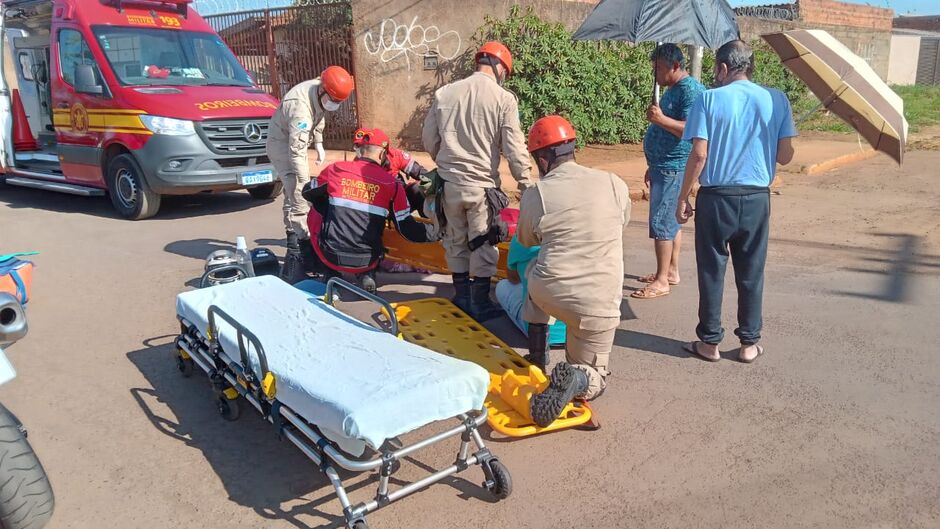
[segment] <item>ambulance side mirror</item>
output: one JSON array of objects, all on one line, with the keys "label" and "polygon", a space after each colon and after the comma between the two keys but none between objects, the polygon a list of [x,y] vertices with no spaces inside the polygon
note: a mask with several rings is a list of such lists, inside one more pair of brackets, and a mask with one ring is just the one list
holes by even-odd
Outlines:
[{"label": "ambulance side mirror", "polygon": [[95,95],[104,95],[104,87],[98,83],[95,70],[92,65],[84,64],[79,64],[75,66],[75,88],[77,92]]}]

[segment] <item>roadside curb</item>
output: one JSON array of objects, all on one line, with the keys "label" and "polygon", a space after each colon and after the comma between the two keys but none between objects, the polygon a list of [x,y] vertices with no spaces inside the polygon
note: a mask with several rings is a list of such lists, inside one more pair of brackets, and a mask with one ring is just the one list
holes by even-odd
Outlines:
[{"label": "roadside curb", "polygon": [[810,165],[803,166],[800,172],[803,174],[813,176],[847,165],[857,162],[869,159],[877,155],[877,151],[870,148],[866,148],[860,151],[855,152]]}]

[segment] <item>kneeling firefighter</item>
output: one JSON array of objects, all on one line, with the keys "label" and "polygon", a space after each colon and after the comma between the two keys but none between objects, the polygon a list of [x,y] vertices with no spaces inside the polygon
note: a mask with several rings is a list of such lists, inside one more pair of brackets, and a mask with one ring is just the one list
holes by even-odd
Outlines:
[{"label": "kneeling firefighter", "polygon": [[527,269],[528,295],[523,313],[529,325],[529,361],[546,369],[549,327],[553,317],[566,323],[566,361],[556,365],[551,374],[550,387],[530,399],[530,413],[535,423],[544,427],[552,423],[573,398],[594,399],[604,391],[615,332],[620,322],[623,280],[623,232],[630,218],[631,205],[627,185],[617,175],[580,166],[575,161],[575,130],[569,122],[560,116],[549,116],[536,121],[529,132],[528,145],[542,178],[522,198],[516,235],[523,247],[540,246],[537,258]]},{"label": "kneeling firefighter", "polygon": [[387,135],[379,129],[363,129],[357,158],[353,161],[336,162],[326,167],[317,178],[306,185],[302,192],[303,197],[314,206],[308,213],[307,224],[311,237],[310,245],[322,267],[325,279],[344,273],[355,274],[366,291],[376,291],[375,270],[384,254],[382,236],[386,223],[390,219],[400,234],[412,242],[424,243],[433,241],[432,225],[419,222],[413,217],[403,184],[386,169],[389,141]]}]

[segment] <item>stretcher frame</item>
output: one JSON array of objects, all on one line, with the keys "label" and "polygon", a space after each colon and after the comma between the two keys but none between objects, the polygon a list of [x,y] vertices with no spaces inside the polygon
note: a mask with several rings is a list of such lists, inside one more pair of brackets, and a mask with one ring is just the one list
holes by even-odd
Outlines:
[{"label": "stretcher frame", "polygon": [[[213,304],[208,310],[208,336],[204,337],[193,323],[178,315],[182,331],[177,339],[177,367],[184,376],[190,377],[197,365],[208,375],[216,394],[218,411],[227,420],[236,420],[239,416],[238,397],[243,398],[277,429],[278,437],[290,441],[318,466],[331,482],[342,507],[348,529],[368,529],[366,515],[477,464],[482,468],[485,479],[482,486],[498,500],[508,497],[512,489],[512,481],[508,470],[487,448],[478,429],[487,421],[487,409],[473,410],[455,417],[460,424],[412,444],[391,450],[387,442],[370,458],[350,458],[323,435],[316,426],[276,400],[276,376],[268,370],[267,358],[260,340],[245,326]],[[460,444],[454,464],[394,490],[389,487],[390,478],[399,469],[404,458],[424,448],[456,436],[460,436]],[[352,504],[334,464],[352,472],[380,472],[375,496],[371,500]],[[332,305],[338,287],[378,304],[390,315],[388,332],[398,336],[398,322],[393,309],[386,301],[338,278],[332,278],[327,284],[323,302]],[[237,330],[238,360],[223,351],[219,341],[217,321],[223,321]],[[254,371],[248,353],[250,345],[259,359],[260,374]],[[471,442],[477,448],[471,454]]]}]

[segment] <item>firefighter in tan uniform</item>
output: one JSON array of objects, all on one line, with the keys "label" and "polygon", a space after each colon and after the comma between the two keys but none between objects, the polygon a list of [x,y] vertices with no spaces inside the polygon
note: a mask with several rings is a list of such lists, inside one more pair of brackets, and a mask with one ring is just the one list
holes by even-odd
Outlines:
[{"label": "firefighter in tan uniform", "polygon": [[442,208],[446,222],[443,239],[446,256],[456,292],[454,303],[480,321],[499,316],[503,311],[490,300],[490,278],[495,274],[499,255],[496,245],[501,239],[497,225],[500,211],[508,205],[508,199],[500,189],[500,151],[507,158],[511,172],[523,191],[530,186],[530,159],[525,147],[525,139],[519,123],[518,105],[515,95],[500,86],[512,71],[512,56],[502,43],[488,42],[482,46],[476,55],[477,71],[469,77],[438,89],[423,128],[423,144],[435,161],[443,186]]},{"label": "firefighter in tan uniform", "polygon": [[330,66],[324,70],[319,78],[300,83],[287,92],[270,122],[266,148],[268,156],[283,185],[284,202],[283,213],[289,253],[299,251],[304,259],[304,267],[309,273],[314,271],[316,261],[309,242],[310,236],[307,225],[308,204],[301,194],[303,187],[310,179],[308,151],[312,139],[318,154],[318,165],[325,161],[325,152],[322,144],[326,113],[336,111],[342,102],[348,98],[354,89],[353,77],[340,66]]},{"label": "firefighter in tan uniform", "polygon": [[554,318],[566,322],[566,361],[556,365],[551,374],[549,388],[530,399],[530,412],[535,423],[543,427],[552,423],[573,398],[594,399],[605,390],[610,355],[616,329],[620,322],[623,280],[623,231],[629,221],[631,206],[627,185],[617,175],[580,166],[575,161],[575,129],[561,116],[548,116],[537,121],[529,132],[528,147],[533,154],[541,179],[522,199],[516,235],[524,246],[541,245],[537,259],[533,260],[527,271],[529,297],[524,308],[524,315],[529,324],[529,360],[544,369],[547,363],[548,325]]}]

